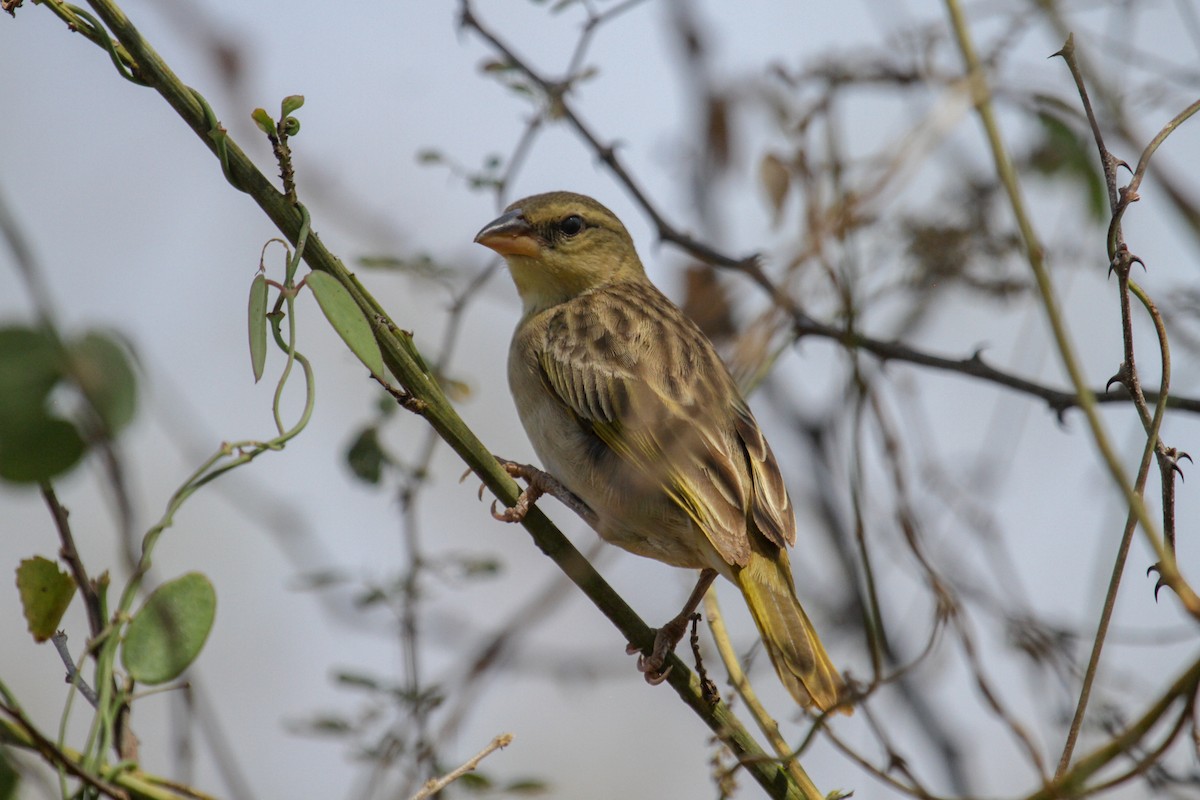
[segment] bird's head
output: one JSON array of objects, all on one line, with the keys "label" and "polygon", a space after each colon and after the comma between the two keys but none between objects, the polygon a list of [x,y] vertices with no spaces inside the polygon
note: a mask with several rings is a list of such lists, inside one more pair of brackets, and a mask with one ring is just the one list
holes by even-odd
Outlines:
[{"label": "bird's head", "polygon": [[645,280],[645,273],[628,232],[612,212],[590,197],[567,192],[554,192],[532,196],[512,203],[501,216],[484,227],[473,240],[490,248],[505,257],[527,314],[559,304],[591,289],[622,280]]}]

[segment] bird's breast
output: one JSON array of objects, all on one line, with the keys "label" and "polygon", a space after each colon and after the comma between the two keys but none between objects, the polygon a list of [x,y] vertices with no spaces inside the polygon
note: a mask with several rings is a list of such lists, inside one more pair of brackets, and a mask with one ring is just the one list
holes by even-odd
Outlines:
[{"label": "bird's breast", "polygon": [[544,470],[550,473],[587,504],[597,515],[597,532],[607,541],[633,553],[684,568],[727,567],[703,533],[694,529],[693,524],[658,481],[632,467],[595,435],[547,388],[538,358],[546,330],[537,326],[519,326],[511,344],[508,363],[508,379],[520,420]]}]

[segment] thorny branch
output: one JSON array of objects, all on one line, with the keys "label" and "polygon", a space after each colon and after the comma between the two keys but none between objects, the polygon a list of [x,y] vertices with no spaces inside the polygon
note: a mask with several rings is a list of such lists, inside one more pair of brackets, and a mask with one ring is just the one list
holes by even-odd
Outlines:
[{"label": "thorny branch", "polygon": [[[1129,184],[1123,188],[1117,185],[1117,167],[1127,165],[1106,148],[1100,126],[1093,109],[1085,80],[1076,57],[1073,34],[1057,54],[1063,58],[1073,78],[1096,144],[1108,194],[1111,218],[1108,228],[1107,245],[1111,271],[1116,273],[1122,322],[1123,360],[1113,381],[1122,383],[1128,389],[1148,437],[1146,449],[1136,480],[1136,493],[1143,495],[1151,451],[1158,462],[1162,495],[1163,533],[1167,551],[1173,559],[1175,548],[1175,473],[1180,471],[1179,460],[1187,455],[1165,445],[1159,434],[1165,404],[1159,401],[1153,414],[1149,410],[1136,365],[1130,293],[1137,294],[1154,323],[1160,346],[1161,377],[1159,399],[1169,393],[1171,366],[1168,340],[1162,318],[1154,304],[1131,279],[1132,266],[1142,261],[1131,253],[1125,241],[1121,221],[1129,205],[1138,199],[1137,191],[1149,165],[1151,157],[1168,135],[1200,108],[1200,101],[1195,102],[1169,122],[1143,151]],[[1131,510],[1123,533],[1077,704],[1056,773],[1058,779],[1066,772],[1083,722],[1124,569],[1126,558],[1137,521]],[[1163,585],[1161,577],[1155,592]]]},{"label": "thorny branch", "polygon": [[[512,54],[505,45],[483,27],[473,13],[468,0],[461,2],[461,24],[476,31],[512,64],[520,69],[541,89],[556,114],[567,120],[586,143],[626,187],[656,227],[659,237],[714,265],[743,272],[767,292],[776,304],[791,315],[795,339],[811,336],[832,340],[851,350],[871,353],[883,363],[892,360],[916,364],[984,380],[1045,401],[1060,416],[1080,404],[1076,394],[1051,388],[989,366],[978,352],[966,359],[943,358],[908,346],[902,342],[875,339],[862,335],[851,325],[828,325],[808,317],[762,270],[757,256],[734,258],[679,231],[669,224],[627,170],[611,144],[606,144],[576,116],[567,98],[581,67],[587,46],[602,21],[638,4],[639,0],[618,3],[602,13],[595,13],[587,3],[589,18],[564,80],[555,82],[541,78]],[[1160,417],[1163,406],[1193,412],[1200,411],[1200,401],[1167,396],[1165,380],[1162,393],[1143,393],[1131,365],[1132,377],[1123,381],[1130,394],[1098,394],[1098,402],[1134,402],[1144,421],[1148,421],[1147,401],[1160,403],[1155,417]],[[862,760],[862,766],[896,788],[916,796],[933,797],[914,779],[909,786],[894,780],[893,771],[911,776],[901,759],[889,745],[887,751],[896,761],[883,771]],[[438,439],[431,431],[417,468],[413,470],[413,494],[407,500],[413,500]],[[392,395],[411,411],[422,414],[429,410],[424,401],[399,388]],[[546,117],[540,116],[531,121],[516,151],[524,154]],[[1128,270],[1135,259],[1125,251],[1125,277],[1122,281],[1123,317],[1128,320]],[[1120,200],[1122,212],[1135,199],[1140,174]],[[1158,749],[1165,748],[1176,736],[1188,716],[1185,708],[1168,739]],[[506,188],[515,171],[513,163],[499,185],[500,192]],[[455,320],[465,303],[466,292],[454,306]],[[453,347],[446,343],[438,366],[442,366]],[[1105,161],[1105,178],[1110,179],[1110,170],[1117,162]],[[1115,200],[1115,180],[1109,180],[1110,200]],[[932,566],[923,562],[933,580],[937,580]],[[1114,212],[1114,223],[1119,236],[1119,215]],[[1173,542],[1173,523],[1165,532]],[[1099,128],[1089,113],[1099,143]],[[1026,742],[1035,762],[1038,757],[1036,751]],[[1161,319],[1151,310],[1156,325],[1161,326]],[[1146,764],[1159,750],[1155,750],[1144,759]],[[1164,479],[1164,493],[1173,481]],[[1131,349],[1125,363],[1133,365]],[[414,553],[414,565],[419,563],[419,553]],[[405,533],[415,533],[415,514],[412,528]],[[1139,476],[1139,493],[1145,476]],[[906,527],[905,536],[912,535],[911,527]],[[1109,157],[1101,144],[1102,158]],[[416,648],[415,632],[410,646]],[[1164,497],[1164,512],[1170,506]],[[899,466],[899,458],[888,463]],[[414,670],[413,681],[420,684]],[[882,731],[875,731],[883,742]]]},{"label": "thorny branch", "polygon": [[[898,361],[956,373],[990,382],[1041,399],[1060,416],[1081,403],[1075,393],[1046,386],[989,365],[978,351],[966,358],[949,358],[924,351],[898,341],[873,338],[850,328],[824,323],[811,317],[797,307],[793,299],[773,282],[762,269],[758,254],[740,257],[728,255],[681,231],[670,223],[621,160],[614,145],[604,142],[576,113],[567,96],[572,86],[572,78],[552,80],[536,70],[517,54],[474,13],[470,0],[461,0],[460,5],[460,25],[474,31],[541,90],[558,115],[565,119],[625,188],[651,221],[660,239],[674,244],[700,260],[718,267],[743,272],[765,291],[772,301],[791,317],[793,334],[797,340],[810,336],[835,341],[848,348],[866,351],[884,361]],[[1167,407],[1200,414],[1200,398],[1170,396]],[[1130,396],[1096,389],[1096,402],[1105,403],[1130,402]],[[1149,392],[1147,398],[1153,401],[1158,395]]]},{"label": "thorny branch", "polygon": [[[545,98],[623,185],[648,216],[662,240],[669,241],[708,263],[744,272],[765,290],[776,304],[792,316],[796,338],[811,335],[838,341],[848,348],[866,350],[884,361],[899,360],[954,372],[985,380],[1043,399],[1060,416],[1081,403],[1076,393],[1056,390],[991,367],[978,352],[968,359],[948,359],[917,350],[897,341],[886,342],[861,335],[851,328],[824,325],[805,314],[769,280],[760,267],[757,257],[733,258],[689,237],[670,225],[630,174],[612,146],[607,144],[576,114],[567,98],[578,62],[563,80],[554,81],[535,70],[477,18],[467,0],[460,4],[460,24],[474,31],[544,93]],[[1134,364],[1128,294],[1130,290],[1129,268],[1135,260],[1121,241],[1112,256],[1121,286],[1123,327],[1125,332],[1126,355],[1118,378],[1128,392],[1121,395],[1096,390],[1096,401],[1104,403],[1132,401],[1152,438],[1163,475],[1165,537],[1173,546],[1173,476],[1179,456],[1156,439],[1163,408],[1200,409],[1192,400],[1180,400],[1169,395],[1169,363],[1163,338],[1164,379],[1158,393],[1146,393],[1141,387]],[[1137,199],[1136,188],[1148,163],[1148,156],[1167,134],[1197,109],[1193,107],[1180,114],[1147,148],[1131,185],[1118,192],[1115,182],[1115,167],[1120,163],[1103,146],[1098,125],[1087,104],[1088,117],[1097,137],[1113,212],[1112,230],[1119,232],[1119,219],[1130,202]],[[991,706],[1017,736],[1044,778],[1048,779],[1040,754],[1021,725],[996,701],[984,683],[980,684]],[[1161,333],[1161,319],[1146,298],[1146,305]],[[1146,402],[1149,398],[1159,406],[1153,422]],[[1139,495],[1145,480],[1144,470],[1137,481]],[[1080,77],[1075,74],[1086,106],[1087,100]],[[978,676],[983,680],[978,659],[972,655]],[[1058,774],[1066,769],[1070,747]],[[966,640],[969,656],[975,651]]]}]

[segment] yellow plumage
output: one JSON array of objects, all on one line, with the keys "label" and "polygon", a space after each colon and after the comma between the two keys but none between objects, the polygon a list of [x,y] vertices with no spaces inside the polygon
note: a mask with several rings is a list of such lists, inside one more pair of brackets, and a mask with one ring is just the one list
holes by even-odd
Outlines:
[{"label": "yellow plumage", "polygon": [[[525,309],[510,345],[508,380],[523,424],[545,469],[591,508],[599,535],[624,549],[680,567],[721,574],[741,588],[780,679],[800,705],[827,710],[842,699],[845,688],[796,597],[786,550],[795,540],[795,519],[779,468],[751,412],[709,341],[687,317],[649,282],[627,230],[610,211],[592,199],[563,191],[519,200],[475,238],[505,256]],[[677,618],[671,622],[662,650],[669,651],[682,632]]]}]

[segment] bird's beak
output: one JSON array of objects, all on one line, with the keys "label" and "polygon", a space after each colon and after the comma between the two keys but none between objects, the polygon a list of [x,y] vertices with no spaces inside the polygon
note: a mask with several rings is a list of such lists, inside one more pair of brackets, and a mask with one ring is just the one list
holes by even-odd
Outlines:
[{"label": "bird's beak", "polygon": [[521,209],[517,208],[508,211],[487,225],[475,236],[474,241],[491,249],[503,256],[517,255],[531,257],[539,257],[541,250],[536,234],[522,215]]}]

